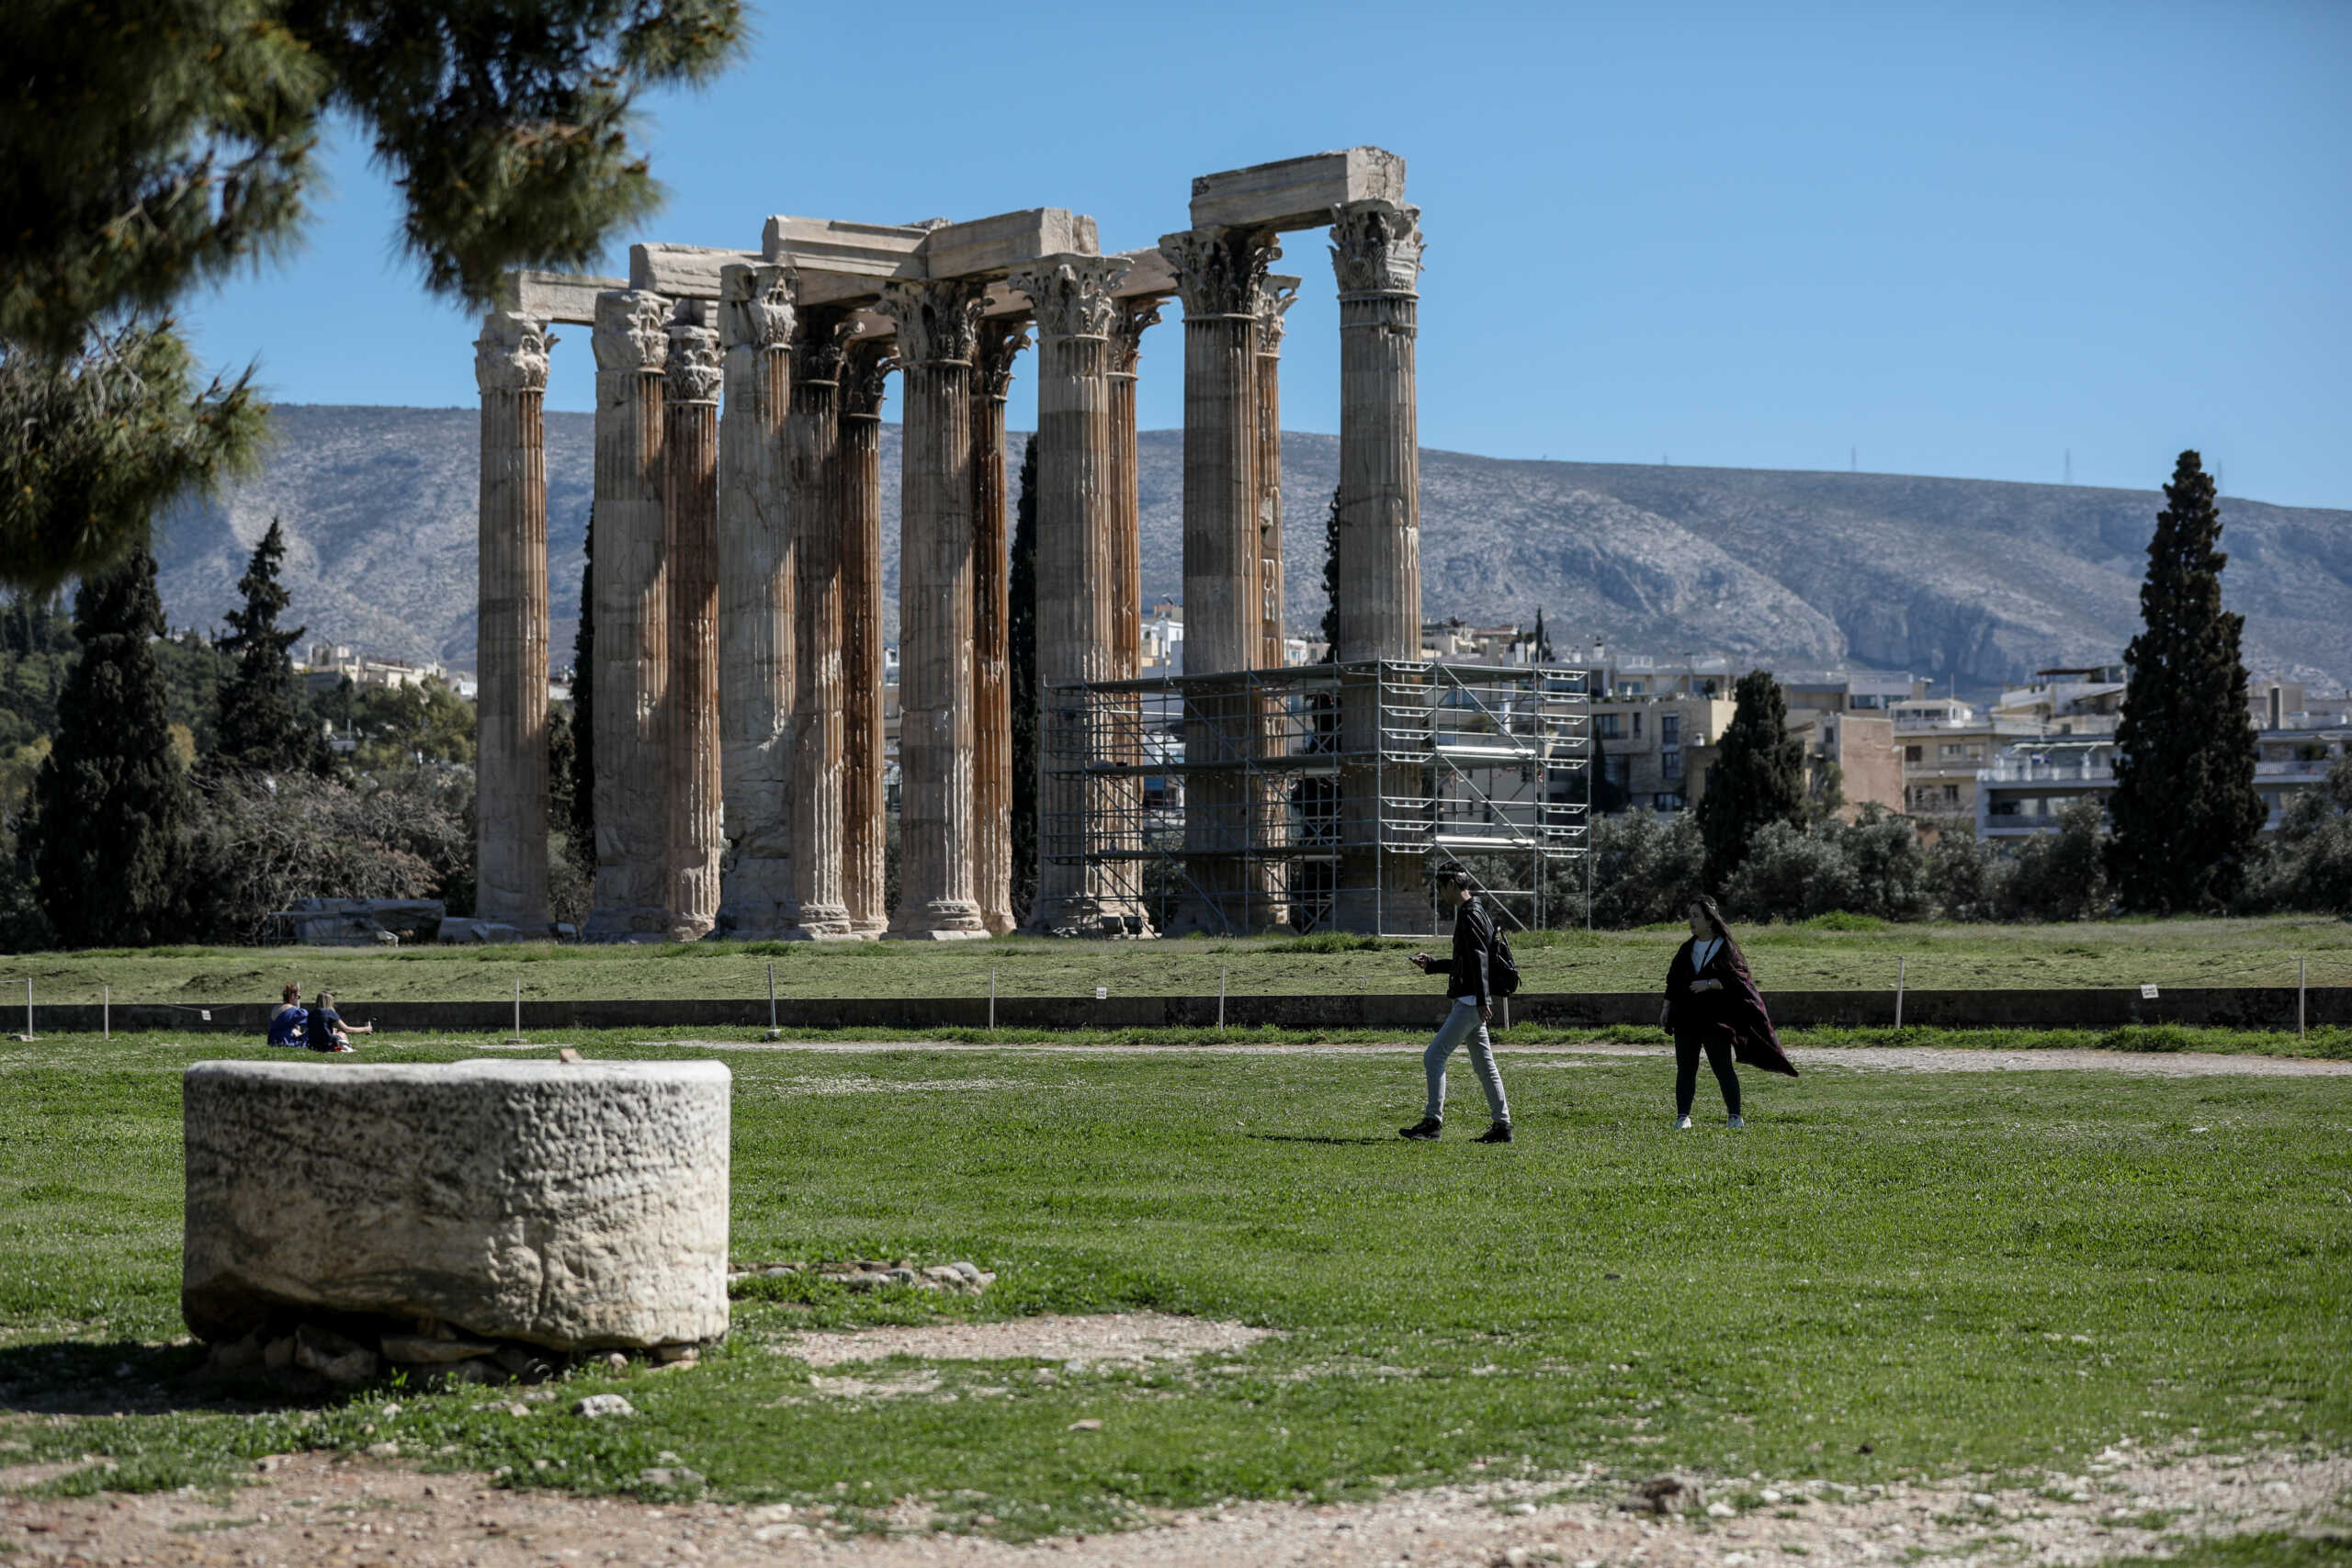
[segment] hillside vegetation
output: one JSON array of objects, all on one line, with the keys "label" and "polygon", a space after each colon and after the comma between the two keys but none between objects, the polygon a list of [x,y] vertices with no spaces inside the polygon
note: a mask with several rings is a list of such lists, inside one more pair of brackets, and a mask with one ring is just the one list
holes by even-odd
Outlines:
[{"label": "hillside vegetation", "polygon": [[[1597,630],[1617,647],[1672,656],[1690,649],[1796,666],[1849,662],[1935,676],[1943,689],[1980,690],[2051,663],[2115,660],[2136,626],[2144,549],[2161,498],[2143,491],[1884,475],[1521,461],[1429,450],[1422,453],[1424,604],[1430,616],[1529,620],[1543,606],[1564,657]],[[230,604],[236,577],[274,514],[290,536],[286,571],[297,613],[315,633],[388,655],[471,666],[475,641],[477,427],[474,411],[281,405],[278,442],[265,471],[214,501],[182,507],[157,541],[166,607],[174,625],[212,624]],[[2343,683],[2352,670],[2352,512],[2278,507],[2228,497],[2223,502],[2229,604],[2247,615],[2246,662],[2256,671]],[[550,581],[558,661],[569,660],[592,478],[592,416],[548,414]],[[1283,438],[1288,616],[1299,627],[1319,621],[1323,522],[1339,460],[1335,437],[1294,432]],[[1181,596],[1181,432],[1148,431],[1139,438],[1145,591]],[[883,429],[887,617],[895,637],[899,426]]]}]

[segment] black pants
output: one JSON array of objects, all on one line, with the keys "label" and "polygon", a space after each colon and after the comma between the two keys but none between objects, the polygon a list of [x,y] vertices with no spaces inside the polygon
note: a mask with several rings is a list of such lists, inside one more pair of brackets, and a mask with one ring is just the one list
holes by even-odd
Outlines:
[{"label": "black pants", "polygon": [[1702,1049],[1721,1089],[1727,1112],[1736,1116],[1741,1111],[1741,1090],[1735,1066],[1731,1043],[1719,1037],[1676,1036],[1677,1076],[1676,1102],[1678,1117],[1690,1116],[1695,1096],[1699,1061]]}]

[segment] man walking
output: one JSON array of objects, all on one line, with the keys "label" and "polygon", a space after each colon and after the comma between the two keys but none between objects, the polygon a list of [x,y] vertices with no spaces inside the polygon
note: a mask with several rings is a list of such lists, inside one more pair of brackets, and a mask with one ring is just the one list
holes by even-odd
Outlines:
[{"label": "man walking", "polygon": [[[1487,1025],[1492,1015],[1489,964],[1497,939],[1494,920],[1459,869],[1446,866],[1430,874],[1442,904],[1454,909],[1454,924],[1447,995],[1453,1000],[1449,1015],[1424,1053],[1427,1096],[1424,1118],[1399,1132],[1409,1140],[1435,1140],[1441,1136],[1446,1094],[1446,1066],[1454,1049],[1467,1040],[1471,1060],[1490,1111],[1492,1125],[1476,1142],[1504,1144],[1514,1141],[1510,1113]],[[1439,964],[1428,953],[1417,953],[1411,960],[1425,973],[1434,973]]]}]

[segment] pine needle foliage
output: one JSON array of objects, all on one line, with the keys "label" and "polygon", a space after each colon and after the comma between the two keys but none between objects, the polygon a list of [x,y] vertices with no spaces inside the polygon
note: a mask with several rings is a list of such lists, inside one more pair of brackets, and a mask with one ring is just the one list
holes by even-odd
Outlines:
[{"label": "pine needle foliage", "polygon": [[1016,924],[1025,923],[1038,883],[1038,793],[1041,712],[1037,658],[1036,503],[1037,445],[1033,434],[1025,444],[1020,470],[1008,581],[1008,680],[1012,721],[1012,763],[1013,784],[1010,828],[1012,883],[1011,907]]},{"label": "pine needle foliage", "polygon": [[238,583],[243,604],[224,616],[230,629],[219,645],[231,662],[231,672],[219,690],[219,722],[213,763],[225,771],[266,773],[300,770],[325,772],[323,739],[314,727],[288,655],[306,627],[279,628],[278,616],[290,604],[290,594],[279,579],[286,541],[280,522],[274,517]]},{"label": "pine needle foliage", "polygon": [[1758,835],[1769,825],[1781,821],[1802,826],[1807,816],[1807,795],[1802,743],[1787,735],[1785,694],[1769,672],[1758,669],[1739,677],[1735,689],[1736,710],[1708,774],[1696,814],[1705,848],[1705,883],[1721,889],[1744,862]]},{"label": "pine needle foliage", "polygon": [[2127,648],[2128,682],[2116,743],[2116,787],[2108,806],[2113,829],[2106,855],[2123,905],[2136,912],[2177,913],[2224,908],[2241,886],[2267,810],[2255,785],[2256,748],[2245,705],[2246,674],[2240,653],[2244,616],[2223,611],[2220,577],[2228,558],[2218,547],[2222,528],[2213,481],[2194,450],[2181,452],[2148,548],[2149,566],[2141,592],[2143,628]]},{"label": "pine needle foliage", "polygon": [[85,351],[56,359],[0,341],[0,581],[46,593],[85,570],[97,570],[145,539],[148,518],[175,496],[251,468],[260,459],[266,428],[265,409],[247,375],[200,384],[187,344],[170,321],[93,334]]},{"label": "pine needle foliage", "polygon": [[435,296],[480,307],[493,299],[502,272],[522,265],[585,270],[616,230],[653,211],[662,195],[635,141],[634,101],[645,89],[701,83],[724,67],[744,39],[741,0],[14,0],[0,8],[0,60],[8,63],[0,112],[0,580],[42,587],[123,557],[161,502],[254,458],[262,410],[245,376],[198,391],[187,374],[192,356],[167,312],[190,293],[291,250],[302,235],[322,124],[332,115],[355,127],[401,195],[399,242]]},{"label": "pine needle foliage", "polygon": [[192,815],[188,779],[170,746],[168,692],[153,644],[164,631],[154,558],[142,545],[119,569],[84,581],[76,594],[75,631],[82,651],[60,704],[61,726],[36,781],[31,856],[40,902],[59,943],[71,948],[147,945],[181,939],[185,927],[187,836]]}]

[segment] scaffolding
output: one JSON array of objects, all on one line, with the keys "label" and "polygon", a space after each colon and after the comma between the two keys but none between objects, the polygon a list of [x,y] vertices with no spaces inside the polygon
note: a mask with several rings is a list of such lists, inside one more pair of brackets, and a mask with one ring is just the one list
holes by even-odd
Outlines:
[{"label": "scaffolding", "polygon": [[1084,882],[1107,930],[1245,933],[1283,929],[1419,936],[1437,929],[1425,874],[1440,865],[1461,866],[1487,891],[1506,926],[1544,927],[1589,895],[1587,856],[1591,807],[1589,672],[1579,668],[1368,661],[1056,686],[1046,696],[1045,770],[1058,784],[1040,804],[1040,853],[1045,860],[1084,866]]}]

